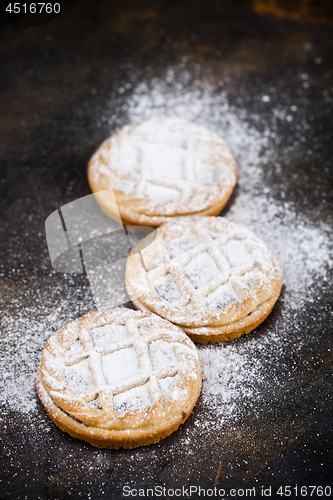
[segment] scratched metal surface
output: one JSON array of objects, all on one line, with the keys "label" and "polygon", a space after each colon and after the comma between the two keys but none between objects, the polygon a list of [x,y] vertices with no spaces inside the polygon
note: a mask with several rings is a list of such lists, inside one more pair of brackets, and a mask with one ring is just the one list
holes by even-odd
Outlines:
[{"label": "scratched metal surface", "polygon": [[[183,2],[113,2],[103,6],[83,0],[66,15],[33,29],[13,34],[4,20],[1,29],[1,49],[2,63],[0,83],[2,98],[0,160],[1,164],[0,205],[1,295],[0,299],[2,320],[16,316],[23,323],[16,342],[6,345],[6,328],[1,329],[2,362],[6,360],[6,349],[13,351],[19,347],[39,359],[46,336],[71,319],[96,307],[85,275],[70,276],[52,272],[45,241],[44,226],[46,217],[60,206],[90,193],[86,177],[86,164],[94,149],[114,130],[127,123],[132,90],[145,83],[149,95],[155,81],[166,78],[167,69],[172,69],[171,81],[181,81],[181,90],[195,86],[197,100],[204,99],[207,85],[226,93],[229,104],[267,120],[271,111],[257,96],[265,94],[265,89],[275,88],[272,105],[295,106],[294,121],[307,119],[309,127],[303,131],[304,141],[299,143],[297,155],[290,155],[279,173],[267,175],[266,181],[276,199],[283,196],[314,223],[332,224],[332,147],[331,128],[332,52],[332,13],[327,3],[293,2],[205,2],[193,1]],[[304,348],[299,355],[285,349],[282,359],[276,359],[273,351],[266,350],[266,370],[273,369],[276,377],[261,388],[261,399],[240,416],[231,416],[221,427],[201,397],[187,423],[174,434],[153,446],[131,451],[98,450],[64,434],[50,421],[38,400],[31,411],[4,403],[1,420],[2,446],[0,497],[13,499],[122,498],[122,486],[134,488],[160,485],[172,488],[193,485],[231,489],[256,487],[258,496],[261,486],[329,484],[332,461],[330,354],[332,322],[332,290],[319,286],[315,303],[306,303],[301,313],[302,331],[288,323],[289,346],[297,346],[301,335]],[[260,344],[266,332],[273,329],[285,306],[284,293],[269,319],[248,337],[233,341],[236,349],[255,339]],[[277,155],[284,155],[295,139],[282,119],[275,125],[281,139],[277,145]],[[21,341],[34,320],[46,325],[43,340]],[[242,188],[241,179],[226,211],[227,215],[235,204]],[[305,74],[310,85],[299,87],[299,74]],[[24,374],[24,364],[7,373]],[[3,362],[2,375],[7,371]]]}]

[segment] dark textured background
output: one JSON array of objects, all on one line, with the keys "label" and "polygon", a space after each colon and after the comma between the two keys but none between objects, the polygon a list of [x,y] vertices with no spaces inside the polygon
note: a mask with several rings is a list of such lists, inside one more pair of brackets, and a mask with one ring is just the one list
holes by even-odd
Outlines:
[{"label": "dark textured background", "polygon": [[[49,214],[66,203],[90,193],[86,178],[86,164],[93,151],[108,134],[127,122],[125,103],[132,85],[121,94],[117,90],[126,83],[144,82],[164,74],[165,68],[177,64],[185,54],[185,69],[204,88],[206,78],[213,81],[228,78],[228,101],[264,117],[269,111],[256,96],[258,89],[274,87],[273,104],[278,104],[280,99],[298,106],[298,113],[307,115],[310,127],[302,132],[305,138],[304,151],[314,152],[305,162],[299,154],[284,165],[282,173],[271,173],[266,181],[277,200],[282,193],[313,221],[332,221],[332,100],[333,38],[333,15],[331,2],[226,1],[132,1],[94,2],[82,0],[72,10],[48,23],[14,34],[4,14],[1,23],[0,203],[1,311],[3,318],[21,304],[20,310],[43,297],[43,311],[56,309],[60,303],[59,294],[68,296],[69,307],[53,327],[58,328],[65,322],[94,308],[86,276],[68,276],[52,272],[45,241],[44,222]],[[332,468],[332,421],[329,401],[331,364],[327,349],[331,343],[332,315],[332,290],[329,286],[318,301],[303,312],[303,328],[309,339],[301,363],[308,357],[308,367],[299,370],[297,380],[280,393],[269,392],[263,409],[249,413],[221,431],[199,432],[194,423],[205,419],[204,409],[199,404],[185,425],[176,433],[154,446],[133,451],[101,451],[65,435],[50,422],[41,404],[33,415],[4,410],[1,426],[3,433],[0,497],[14,499],[121,498],[122,485],[142,486],[165,485],[172,487],[193,484],[210,487],[240,488],[302,484],[329,484]],[[281,121],[279,152],[282,156],[295,140]],[[299,92],[299,71],[308,74],[310,81],[305,110],[303,94]],[[190,451],[177,448],[177,443],[192,427]],[[278,316],[283,305],[282,299],[266,324]],[[106,111],[111,120],[100,120]],[[314,62],[317,57],[323,62],[319,65]]]}]

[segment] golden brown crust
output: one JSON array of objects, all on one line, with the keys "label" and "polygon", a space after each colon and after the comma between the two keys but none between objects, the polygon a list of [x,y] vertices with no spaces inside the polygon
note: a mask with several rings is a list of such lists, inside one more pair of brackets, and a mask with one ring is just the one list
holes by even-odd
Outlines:
[{"label": "golden brown crust", "polygon": [[182,411],[180,415],[175,415],[174,418],[167,421],[157,430],[153,433],[151,429],[132,431],[127,436],[126,431],[115,431],[96,428],[92,429],[67,415],[54,403],[41,381],[40,366],[37,373],[36,386],[39,397],[52,421],[63,431],[75,438],[84,440],[97,447],[111,449],[117,449],[121,448],[128,449],[134,448],[155,443],[174,432],[187,419],[193,408],[188,408],[188,413]]},{"label": "golden brown crust", "polygon": [[[112,449],[125,448],[133,448],[154,443],[172,433],[188,418],[199,395],[201,387],[201,372],[199,358],[194,346],[180,330],[152,314],[118,308],[104,313],[92,312],[70,323],[53,335],[45,345],[42,360],[38,369],[36,386],[38,394],[50,417],[58,427],[72,436],[86,441],[95,446]],[[111,352],[113,353],[130,346],[134,347],[139,357],[141,370],[138,375],[115,385],[107,385],[101,379],[100,364],[97,358]],[[65,374],[65,368],[79,363],[89,358],[89,366],[93,376],[94,389],[82,394],[75,394],[68,386]],[[149,389],[150,405],[138,409],[121,411],[114,409],[113,394],[126,394],[129,388],[142,387],[143,382]],[[177,362],[174,366],[160,370],[151,367],[148,345],[158,340],[168,342],[176,356]],[[101,346],[95,344],[89,330],[108,325],[126,326],[129,339]],[[170,374],[174,376],[174,381],[167,395],[162,395],[159,381]],[[83,351],[73,354],[69,351],[78,339],[84,346]],[[101,410],[94,407],[88,403],[98,394]],[[146,335],[140,334],[143,327]]]},{"label": "golden brown crust", "polygon": [[[124,226],[128,226],[135,227],[133,226],[144,227],[141,223],[135,222],[138,220],[130,220],[123,217],[118,210],[118,206],[116,207],[112,204],[110,199],[105,196],[99,196],[97,200],[100,206],[104,213],[116,221],[121,222]],[[232,189],[219,203],[207,210],[200,212],[184,215],[184,217],[191,217],[195,215],[206,216],[215,216],[219,215],[227,203],[232,193]],[[171,217],[166,217],[162,219],[164,220],[156,219],[155,221],[150,220],[145,224],[151,227],[155,228],[173,218]],[[92,186],[93,184],[90,183],[91,188],[94,193],[98,193],[101,195],[102,191],[97,188],[93,189]]]},{"label": "golden brown crust", "polygon": [[[126,270],[126,287],[135,307],[141,310],[151,311],[181,327],[193,341],[200,343],[221,342],[235,338],[254,329],[268,316],[280,294],[282,285],[282,274],[279,264],[266,245],[249,230],[220,218],[206,217],[194,217],[189,219],[179,218],[160,227],[155,240],[141,252],[141,258],[133,249],[133,254],[128,258]],[[193,286],[191,279],[186,276],[184,270],[204,254],[212,263],[214,271],[210,281],[202,286]],[[241,244],[248,253],[248,262],[237,265],[230,265],[226,260],[225,250],[230,242],[235,245]],[[168,249],[185,237],[190,238],[196,237],[197,242],[192,248],[173,258]],[[176,300],[170,300],[165,296],[161,296],[156,287],[167,275],[179,296]],[[231,298],[222,306],[208,306],[210,299],[217,297],[220,290],[222,294],[231,294]],[[156,259],[160,259],[158,265],[151,267]],[[237,261],[237,253],[230,258]],[[245,281],[250,279],[250,285]],[[196,273],[201,274],[199,268]]]},{"label": "golden brown crust", "polygon": [[229,325],[226,325],[218,327],[210,327],[194,329],[184,328],[183,329],[191,339],[194,342],[203,344],[210,343],[215,343],[228,341],[240,337],[241,335],[249,333],[265,320],[272,310],[279,295],[277,292],[277,295],[269,300],[265,303],[260,305],[256,310],[251,313],[245,318]]},{"label": "golden brown crust", "polygon": [[[208,215],[218,215],[226,204],[234,188],[237,178],[237,168],[234,156],[221,137],[200,126],[178,118],[152,119],[132,127],[124,127],[115,135],[104,141],[91,158],[88,168],[88,180],[93,194],[108,189],[113,189],[114,198],[106,195],[98,198],[98,202],[105,213],[117,220],[119,213],[124,225],[138,224],[156,227],[175,216]],[[135,150],[138,154],[134,162],[124,168],[122,164],[130,154],[125,152]],[[161,161],[165,161],[165,168],[158,168]],[[176,146],[178,142],[182,143],[181,147]],[[173,166],[179,161],[178,167]],[[171,168],[177,168],[174,173]],[[173,138],[170,143],[170,134]]]}]

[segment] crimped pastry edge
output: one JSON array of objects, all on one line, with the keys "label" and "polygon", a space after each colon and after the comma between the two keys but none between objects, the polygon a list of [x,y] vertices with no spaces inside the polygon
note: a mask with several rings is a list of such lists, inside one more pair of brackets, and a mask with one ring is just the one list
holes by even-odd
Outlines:
[{"label": "crimped pastry edge", "polygon": [[[140,301],[140,296],[136,297],[132,296],[131,299],[136,309],[149,312],[160,315],[164,319],[181,328],[194,342],[202,344],[224,342],[241,336],[250,332],[265,320],[272,310],[280,295],[283,283],[282,271],[279,263],[274,255],[266,245],[272,255],[272,263],[274,267],[274,286],[275,290],[273,295],[265,301],[258,305],[255,309],[251,311],[245,316],[229,324],[219,324],[212,316],[212,321],[200,326],[190,326],[178,321],[174,321],[171,314],[163,314],[164,310],[161,307],[158,313],[154,310],[150,309]],[[131,297],[128,275],[129,268],[132,264],[130,255],[127,263],[126,270],[126,287]],[[157,230],[161,231],[163,227]]]},{"label": "crimped pastry edge", "polygon": [[[159,432],[152,434],[151,429],[141,429],[125,431],[107,430],[85,425],[68,415],[56,405],[41,382],[40,366],[37,371],[36,386],[38,395],[44,407],[52,421],[63,431],[70,435],[71,437],[83,440],[96,447],[110,449],[130,449],[153,444],[168,436],[178,429],[181,424],[185,422],[190,415],[196,403],[196,399],[191,407],[190,405],[172,419],[167,420],[160,425]],[[201,383],[197,395],[198,398],[201,390]]]},{"label": "crimped pastry edge", "polygon": [[[118,220],[120,215],[124,225],[147,225],[153,227],[158,227],[158,226],[174,217],[196,215],[218,215],[227,203],[237,183],[238,171],[235,157],[223,138],[218,134],[198,124],[192,122],[188,122],[190,125],[206,131],[214,138],[215,137],[227,148],[229,156],[229,164],[230,174],[233,178],[232,184],[218,184],[217,189],[214,195],[210,194],[211,202],[206,203],[206,209],[197,211],[189,210],[177,210],[170,215],[166,209],[164,214],[148,215],[144,213],[144,209],[138,209],[135,207],[136,201],[140,200],[133,195],[124,193],[120,191],[114,186],[114,195],[117,206],[115,208],[113,200],[101,197],[96,198],[102,210],[109,216]],[[134,128],[138,128],[150,120],[146,120],[136,125],[126,125],[102,142],[89,160],[87,173],[89,185],[93,194],[111,188],[103,183],[103,175],[96,175],[95,166],[95,159],[99,152],[115,137],[124,135],[130,127]],[[142,198],[142,205],[151,204],[150,200]],[[166,117],[165,120],[171,119]],[[222,192],[223,187],[223,196],[221,196]]]},{"label": "crimped pastry edge", "polygon": [[[118,448],[130,449],[155,443],[166,437],[178,429],[181,424],[185,422],[190,415],[196,403],[201,391],[202,384],[201,369],[199,356],[197,356],[196,367],[198,376],[191,386],[191,395],[181,407],[175,412],[175,416],[171,418],[169,417],[155,425],[140,429],[107,429],[88,425],[81,422],[59,407],[53,400],[43,383],[42,366],[42,361],[37,369],[36,385],[37,393],[48,414],[54,423],[63,431],[69,434],[73,437],[84,440],[97,447],[111,449],[120,449]],[[163,319],[146,310],[149,316],[154,316],[159,320]],[[93,311],[83,316],[86,317],[96,313]],[[62,329],[56,332],[52,335],[57,335]],[[175,326],[166,321],[174,328]]]}]

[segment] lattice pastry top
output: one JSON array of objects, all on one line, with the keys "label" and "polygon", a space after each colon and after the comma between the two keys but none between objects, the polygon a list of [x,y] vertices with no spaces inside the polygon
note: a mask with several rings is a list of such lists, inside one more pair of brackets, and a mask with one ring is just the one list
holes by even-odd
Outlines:
[{"label": "lattice pastry top", "polygon": [[45,346],[37,377],[37,390],[41,400],[53,421],[63,430],[96,446],[108,448],[131,448],[155,442],[170,434],[188,417],[199,395],[201,387],[201,375],[200,362],[195,346],[180,329],[151,313],[135,311],[123,308],[117,308],[106,312],[92,312],[68,324],[50,337]]},{"label": "lattice pastry top", "polygon": [[[146,225],[157,226],[174,216],[195,214],[208,215],[217,215],[228,201],[237,179],[237,168],[234,156],[222,138],[203,126],[192,123],[180,118],[153,118],[135,126],[125,126],[116,134],[105,140],[92,157],[88,169],[88,179],[93,192],[112,188],[120,215],[124,221]],[[118,213],[110,200],[99,199],[103,209],[111,216]]]},{"label": "lattice pastry top", "polygon": [[142,310],[149,310],[179,326],[195,341],[204,343],[228,340],[251,330],[267,317],[280,293],[282,284],[282,276],[280,268],[274,256],[265,243],[245,227],[230,222],[220,217],[196,217],[176,218],[158,228],[156,239],[140,253],[129,255],[126,271],[126,287],[136,307]]}]

